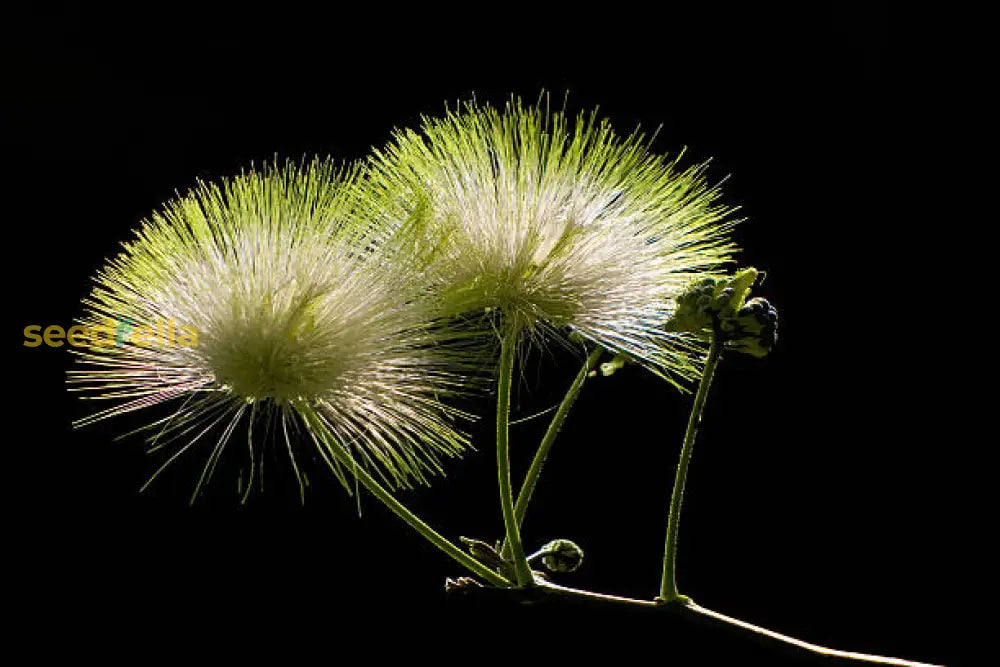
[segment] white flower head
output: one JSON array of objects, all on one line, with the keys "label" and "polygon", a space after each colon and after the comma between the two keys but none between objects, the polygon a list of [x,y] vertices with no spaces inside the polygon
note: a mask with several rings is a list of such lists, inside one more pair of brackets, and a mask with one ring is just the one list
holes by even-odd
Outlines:
[{"label": "white flower head", "polygon": [[688,337],[663,330],[675,306],[675,298],[694,276],[718,270],[731,256],[729,211],[718,203],[719,190],[706,184],[705,165],[681,169],[677,162],[652,153],[641,134],[619,137],[593,113],[570,120],[565,115],[523,105],[515,99],[503,111],[471,103],[440,118],[425,118],[420,131],[396,131],[393,142],[371,159],[366,180],[371,208],[382,209],[384,218],[404,220],[423,207],[439,228],[448,230],[445,248],[434,265],[441,293],[457,312],[499,312],[509,325],[540,338],[547,330],[569,328],[611,350],[632,357],[669,379],[690,376],[695,368]]},{"label": "white flower head", "polygon": [[137,236],[100,271],[82,325],[99,332],[102,327],[115,330],[80,354],[81,369],[70,372],[70,384],[90,397],[113,400],[115,405],[82,420],[77,425],[175,400],[177,411],[151,425],[154,444],[180,443],[164,467],[185,451],[202,445],[209,454],[197,490],[209,479],[226,444],[240,438],[250,453],[250,481],[262,443],[282,443],[302,486],[295,443],[308,440],[347,487],[344,471],[329,449],[329,435],[360,465],[370,466],[393,486],[409,486],[440,470],[440,458],[460,453],[466,441],[452,426],[459,413],[442,405],[438,398],[466,389],[466,348],[454,333],[436,323],[435,306],[424,295],[428,240],[415,224],[386,229],[373,224],[354,208],[351,187],[356,171],[339,169],[327,160],[300,165],[266,166],[216,185],[203,183],[146,220]]}]

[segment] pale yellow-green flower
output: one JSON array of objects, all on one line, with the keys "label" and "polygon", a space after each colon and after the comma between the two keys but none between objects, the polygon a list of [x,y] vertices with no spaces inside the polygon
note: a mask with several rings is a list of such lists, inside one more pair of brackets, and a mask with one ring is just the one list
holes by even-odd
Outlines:
[{"label": "pale yellow-green flower", "polygon": [[693,374],[695,362],[688,337],[664,329],[675,307],[675,298],[692,277],[717,271],[735,249],[727,237],[732,223],[716,189],[706,183],[705,164],[682,169],[676,160],[656,155],[638,133],[623,138],[592,114],[572,119],[512,100],[503,111],[470,103],[440,118],[424,118],[420,131],[402,130],[370,160],[364,182],[366,202],[384,224],[393,225],[420,215],[445,238],[432,269],[443,306],[455,313],[501,315],[505,325],[539,339],[554,331],[572,330],[614,352],[634,358],[671,380]]},{"label": "pale yellow-green flower", "polygon": [[[156,448],[172,443],[175,449],[163,467],[188,450],[201,449],[207,460],[197,487],[209,479],[224,449],[237,445],[246,450],[250,464],[249,491],[262,446],[278,446],[290,455],[290,468],[302,483],[298,458],[316,452],[348,487],[344,469],[315,430],[320,426],[361,465],[371,467],[393,486],[409,486],[440,470],[440,458],[460,453],[466,440],[452,425],[456,414],[438,399],[466,388],[469,357],[460,338],[441,324],[424,285],[431,236],[416,221],[388,228],[373,224],[354,205],[351,187],[356,172],[340,170],[325,160],[302,165],[268,166],[216,184],[201,184],[146,220],[135,238],[99,272],[82,324],[96,326],[115,321],[116,341],[84,350],[68,381],[86,397],[108,400],[113,405],[78,422],[80,424],[169,402],[172,409],[148,427]],[[196,337],[196,344],[144,339],[141,332],[167,323]]]}]

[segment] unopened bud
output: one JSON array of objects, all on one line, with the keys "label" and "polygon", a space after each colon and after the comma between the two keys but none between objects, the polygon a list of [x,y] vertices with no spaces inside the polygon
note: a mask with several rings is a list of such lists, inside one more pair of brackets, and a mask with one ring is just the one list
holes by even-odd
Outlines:
[{"label": "unopened bud", "polygon": [[625,366],[629,359],[626,355],[620,354],[616,354],[612,360],[600,365],[600,371],[603,376],[610,376]]},{"label": "unopened bud", "polygon": [[557,539],[546,544],[539,552],[542,556],[542,562],[550,572],[572,572],[579,568],[583,561],[584,554],[581,548],[572,541],[564,539]]},{"label": "unopened bud", "polygon": [[731,277],[703,278],[692,283],[677,299],[677,308],[666,326],[667,331],[690,333],[706,341],[714,337],[725,343],[725,348],[759,357],[767,356],[777,341],[777,311],[763,298],[747,299],[751,289],[761,274],[755,268],[744,268]]}]

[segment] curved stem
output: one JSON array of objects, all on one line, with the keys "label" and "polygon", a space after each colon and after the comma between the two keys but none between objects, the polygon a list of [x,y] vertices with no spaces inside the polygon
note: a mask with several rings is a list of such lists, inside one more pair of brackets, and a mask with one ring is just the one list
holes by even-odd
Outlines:
[{"label": "curved stem", "polygon": [[480,563],[451,542],[435,531],[390,494],[373,478],[362,468],[357,468],[354,473],[362,484],[377,498],[399,517],[405,521],[421,535],[446,554],[486,581],[497,586],[506,587],[512,585],[509,581]]},{"label": "curved stem", "polygon": [[312,407],[302,406],[299,411],[315,429],[315,435],[323,441],[331,455],[354,474],[360,483],[389,509],[440,550],[484,580],[498,587],[510,587],[512,583],[475,559],[460,548],[437,532],[402,504],[348,454],[341,444],[334,439],[319,416]]},{"label": "curved stem", "polygon": [[600,593],[563,586],[539,579],[530,591],[488,589],[477,589],[485,593],[503,595],[527,595],[526,600],[538,601],[538,595],[554,598],[565,598],[624,607],[644,608],[651,613],[666,613],[691,619],[733,633],[745,633],[747,637],[766,645],[773,644],[789,645],[801,650],[820,655],[862,662],[907,667],[943,667],[940,665],[884,656],[835,649],[815,644],[773,631],[700,606],[692,602],[676,601],[666,605],[662,600],[652,601]]},{"label": "curved stem", "polygon": [[519,492],[515,508],[515,516],[519,527],[523,524],[524,516],[543,467],[553,444],[581,390],[583,385],[589,374],[597,365],[600,358],[604,352],[603,348],[598,347],[588,357],[585,363],[568,389],[541,442]]},{"label": "curved stem", "polygon": [[715,370],[721,357],[722,343],[713,335],[710,345],[704,369],[690,414],[682,449],[676,472],[669,510],[667,534],[665,543],[663,571],[659,598],[666,602],[670,602],[681,598],[676,585],[676,557],[680,515],[687,473],[699,425]]},{"label": "curved stem", "polygon": [[751,632],[760,637],[792,645],[801,649],[822,655],[864,662],[909,667],[942,667],[935,664],[912,661],[903,659],[834,649],[810,643],[707,609],[692,602],[681,605],[672,605],[689,612]]},{"label": "curved stem", "polygon": [[516,347],[519,331],[510,326],[503,335],[498,373],[497,418],[496,427],[497,464],[501,506],[506,534],[506,539],[514,566],[518,585],[524,587],[533,584],[533,576],[526,560],[520,537],[519,526],[515,516],[511,483],[508,438],[509,432],[510,393]]},{"label": "curved stem", "polygon": [[[519,528],[523,525],[524,518],[533,493],[550,450],[590,372],[596,368],[601,357],[604,352],[604,348],[598,347],[590,353],[585,363],[568,389],[545,433],[519,492],[514,510],[516,522]],[[500,554],[505,558],[510,556],[508,543],[505,541]]]}]

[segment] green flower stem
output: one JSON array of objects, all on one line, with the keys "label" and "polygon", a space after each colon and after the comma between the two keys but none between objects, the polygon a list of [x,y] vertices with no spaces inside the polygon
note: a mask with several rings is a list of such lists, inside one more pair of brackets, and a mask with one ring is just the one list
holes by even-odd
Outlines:
[{"label": "green flower stem", "polygon": [[341,444],[333,439],[319,417],[311,407],[302,407],[301,412],[316,429],[317,435],[321,438],[337,461],[351,471],[362,485],[395,514],[436,547],[485,581],[499,587],[510,587],[512,583],[472,557],[460,548],[437,532],[402,504],[348,454]]},{"label": "green flower stem", "polygon": [[510,476],[509,446],[508,442],[509,430],[510,396],[515,354],[519,332],[515,327],[508,327],[502,339],[498,378],[497,415],[497,462],[500,497],[507,542],[513,562],[518,585],[524,587],[534,584],[533,576],[526,559],[515,514]]},{"label": "green flower stem", "polygon": [[660,593],[660,599],[665,602],[671,602],[682,598],[678,591],[676,581],[676,554],[680,515],[687,473],[698,429],[713,376],[721,356],[722,344],[718,337],[713,335],[703,372],[690,414],[683,445],[676,472],[669,510],[667,534],[665,544],[663,572]]},{"label": "green flower stem", "polygon": [[584,365],[570,386],[554,416],[541,442],[518,495],[515,507],[515,516],[519,528],[522,524],[535,487],[550,450],[559,432],[579,394],[586,379],[591,371],[595,369],[604,350],[598,346],[588,357]]},{"label": "green flower stem", "polygon": [[509,581],[480,563],[454,544],[435,531],[390,494],[368,473],[362,468],[356,468],[355,474],[363,485],[377,498],[399,517],[405,521],[421,535],[445,553],[484,580],[494,585],[506,587],[512,585]]},{"label": "green flower stem", "polygon": [[[595,369],[604,351],[600,346],[591,352],[582,368],[568,389],[551,422],[541,442],[518,495],[514,511],[518,527],[522,526],[527,509],[550,450],[559,432],[579,394],[586,379],[591,371]],[[505,558],[510,556],[509,545],[505,540],[501,554]]]}]

